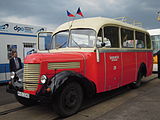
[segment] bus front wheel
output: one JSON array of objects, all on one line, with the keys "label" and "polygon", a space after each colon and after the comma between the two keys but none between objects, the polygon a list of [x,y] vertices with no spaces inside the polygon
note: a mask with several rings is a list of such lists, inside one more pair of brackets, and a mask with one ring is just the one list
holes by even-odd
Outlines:
[{"label": "bus front wheel", "polygon": [[62,88],[58,94],[57,92],[57,94],[54,99],[55,99],[53,103],[53,107],[57,113],[58,114],[62,117],[66,117],[74,114],[78,112],[78,111],[81,106],[81,105],[83,98],[83,91],[81,85],[76,82],[73,82],[69,83],[62,87]]}]

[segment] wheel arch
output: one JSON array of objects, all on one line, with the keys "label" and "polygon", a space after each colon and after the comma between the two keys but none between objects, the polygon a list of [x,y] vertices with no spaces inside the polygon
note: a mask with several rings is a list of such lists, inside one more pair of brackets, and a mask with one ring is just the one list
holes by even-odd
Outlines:
[{"label": "wheel arch", "polygon": [[58,73],[54,76],[53,77],[51,80],[52,82],[49,87],[50,87],[53,95],[60,90],[61,90],[61,88],[65,85],[70,82],[76,82],[80,84],[82,88],[84,95],[85,97],[89,96],[87,97],[93,96],[96,92],[96,84],[95,86],[94,82],[91,81],[87,79],[87,78],[80,74],[76,72],[72,71],[63,71],[59,73]]},{"label": "wheel arch", "polygon": [[147,73],[147,68],[145,63],[141,63],[140,68],[139,66],[138,72],[142,72],[142,75],[146,77]]}]

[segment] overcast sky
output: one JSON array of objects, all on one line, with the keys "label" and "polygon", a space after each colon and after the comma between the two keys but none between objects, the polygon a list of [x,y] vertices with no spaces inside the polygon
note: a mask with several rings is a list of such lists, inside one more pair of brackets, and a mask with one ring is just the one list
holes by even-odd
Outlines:
[{"label": "overcast sky", "polygon": [[[66,16],[66,10],[68,10],[72,13],[75,14],[79,6],[81,9],[84,15],[84,17],[97,17],[99,16],[104,17],[115,18],[124,16],[132,18],[137,20],[143,23],[143,27],[147,29],[156,28],[160,28],[160,22],[156,21],[157,12],[160,11],[160,1],[158,0],[5,0],[1,0],[0,7],[0,21],[4,21],[18,23],[34,25],[38,25],[46,27],[50,30],[53,30],[61,24],[70,20],[72,20]],[[79,18],[81,17],[77,17],[77,19]]]}]

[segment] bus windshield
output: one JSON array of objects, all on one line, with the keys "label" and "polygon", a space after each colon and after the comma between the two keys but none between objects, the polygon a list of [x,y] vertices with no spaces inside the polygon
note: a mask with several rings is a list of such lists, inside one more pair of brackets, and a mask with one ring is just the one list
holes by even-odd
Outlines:
[{"label": "bus windshield", "polygon": [[[96,32],[94,30],[88,29],[72,29],[74,30],[70,30],[70,33],[67,29],[67,31],[62,31],[57,33],[51,37],[48,34],[45,40],[44,37],[41,37],[41,39],[39,39],[39,50],[48,50],[52,49],[67,48],[65,47],[72,48],[90,48],[94,47],[94,45],[96,38]],[[50,41],[49,39],[50,37]]]},{"label": "bus windshield", "polygon": [[96,35],[95,31],[88,29],[77,29],[75,30],[71,30],[71,33],[69,43],[69,47],[77,47],[90,48],[94,46],[95,38],[96,40]]}]

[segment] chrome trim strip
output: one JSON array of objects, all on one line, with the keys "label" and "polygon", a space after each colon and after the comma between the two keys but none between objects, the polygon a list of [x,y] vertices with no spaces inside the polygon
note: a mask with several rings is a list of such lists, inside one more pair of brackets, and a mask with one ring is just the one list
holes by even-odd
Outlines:
[{"label": "chrome trim strip", "polygon": [[104,88],[105,92],[107,88],[107,84],[106,71],[106,63],[107,65],[106,61],[107,63],[106,54],[104,52],[104,64],[105,68],[104,66],[105,71],[104,69],[105,73],[105,77],[104,75],[105,79],[105,81],[104,86],[105,84]]},{"label": "chrome trim strip", "polygon": [[57,63],[48,63],[48,68],[49,70],[60,69],[67,69],[76,68],[80,68],[80,62],[59,62]]},{"label": "chrome trim strip", "polygon": [[122,86],[123,80],[124,67],[123,62],[123,56],[121,52],[121,67],[122,65],[121,70],[121,79],[119,84],[121,84],[118,86]]},{"label": "chrome trim strip", "polygon": [[101,48],[99,50],[100,53],[109,52],[152,52],[154,50],[148,49],[113,49],[103,48],[105,49]]}]

